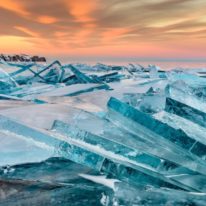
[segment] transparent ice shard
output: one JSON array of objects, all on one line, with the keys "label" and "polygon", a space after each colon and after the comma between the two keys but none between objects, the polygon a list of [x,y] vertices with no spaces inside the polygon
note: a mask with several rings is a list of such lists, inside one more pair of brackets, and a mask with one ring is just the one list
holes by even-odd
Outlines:
[{"label": "transparent ice shard", "polygon": [[[186,149],[190,150],[191,146],[192,148],[196,142],[195,140],[186,135],[183,131],[174,129],[174,128],[169,126],[169,125],[162,122],[153,118],[150,116],[130,106],[130,108],[128,105],[128,109],[130,109],[133,113],[131,117],[139,124],[151,130],[157,134],[160,135],[170,141]],[[125,115],[128,115],[129,111],[126,114],[126,111],[122,110],[124,106],[127,107],[127,105],[125,104],[123,104],[117,100],[113,99],[110,99],[110,101],[108,104],[110,108],[117,109],[117,111],[121,112],[123,111]],[[122,105],[122,109],[121,107]]]},{"label": "transparent ice shard", "polygon": [[195,108],[189,106],[183,103],[177,101],[171,98],[167,98],[166,101],[165,111],[178,115],[191,121],[200,125],[201,126],[206,127],[206,113],[203,112]]},{"label": "transparent ice shard", "polygon": [[168,79],[172,82],[179,81],[179,80],[184,82],[189,85],[193,87],[202,87],[206,86],[206,84],[205,79],[198,76],[194,74],[191,74],[185,71],[175,72],[176,71],[172,71],[168,73]]},{"label": "transparent ice shard", "polygon": [[72,69],[71,70],[75,75],[78,79],[79,81],[79,83],[96,83],[95,81],[88,76],[83,73],[74,66],[72,65],[68,65],[66,66],[65,64],[64,68],[68,67],[68,68]]},{"label": "transparent ice shard", "polygon": [[[178,145],[182,145],[181,140],[187,144],[186,147],[190,148],[194,144],[194,140],[188,139],[189,138],[184,139],[183,137],[188,136],[184,132],[180,130],[176,130],[163,123],[160,123],[152,118],[130,106],[112,97],[108,103],[109,110],[108,117],[112,122],[134,134],[139,138],[143,139],[144,142],[147,142],[147,145],[151,147],[151,153],[155,154],[160,157],[164,157],[172,162],[176,163],[192,170],[204,174],[205,166],[205,162],[191,154],[189,151],[184,150]],[[174,140],[178,142],[172,142],[173,139],[175,135],[182,137],[182,139],[174,139]],[[152,147],[157,147],[156,143],[158,139],[158,148],[156,149]]]},{"label": "transparent ice shard", "polygon": [[[170,113],[164,112],[159,115],[157,114],[155,117],[160,120],[171,126],[176,129],[184,131],[186,135],[185,138],[185,139],[189,139],[194,140],[194,144],[190,145],[190,147],[188,148],[189,145],[184,145],[182,141],[182,148],[189,150],[189,152],[196,155],[204,160],[205,160],[206,156],[206,139],[203,134],[205,131],[205,129],[197,126],[193,123],[193,124],[188,121],[178,117],[179,116],[168,114]],[[190,125],[190,129],[189,127]]]},{"label": "transparent ice shard", "polygon": [[163,92],[161,91],[155,91],[152,87],[145,93],[125,93],[123,99],[123,101],[136,108],[146,113],[153,113],[158,112],[164,109],[165,105],[165,96]]},{"label": "transparent ice shard", "polygon": [[158,78],[159,76],[158,72],[159,68],[157,66],[153,65],[149,65],[148,70],[149,68],[150,78]]},{"label": "transparent ice shard", "polygon": [[190,86],[183,81],[181,80],[182,81],[177,81],[173,83],[168,85],[165,90],[166,90],[166,94],[168,98],[169,97],[173,99],[188,105],[201,111],[206,112],[205,106],[204,95],[203,96],[201,91],[200,93],[198,87],[196,87],[194,88]]},{"label": "transparent ice shard", "polygon": [[189,120],[175,114],[166,112],[167,111],[163,111],[153,115],[155,118],[177,129],[179,129],[183,130],[186,134],[199,142],[201,142],[204,144],[206,144],[206,138],[205,136],[206,128],[199,125]]},{"label": "transparent ice shard", "polygon": [[108,82],[106,83],[112,82],[119,81],[125,77],[125,75],[121,74],[120,74],[117,72],[114,72],[106,74],[100,76],[94,77],[97,82]]},{"label": "transparent ice shard", "polygon": [[139,73],[144,71],[144,67],[142,65],[138,64],[131,64],[131,63],[126,67],[125,68],[132,76],[134,72],[135,73],[138,72]]}]

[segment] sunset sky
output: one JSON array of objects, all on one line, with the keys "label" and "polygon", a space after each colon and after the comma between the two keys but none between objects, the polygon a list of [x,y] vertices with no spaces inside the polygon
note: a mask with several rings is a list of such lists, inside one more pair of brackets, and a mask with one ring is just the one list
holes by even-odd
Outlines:
[{"label": "sunset sky", "polygon": [[123,58],[127,57],[150,58],[206,58],[206,0],[0,0],[0,53],[18,53],[37,54],[55,56],[99,57],[103,56]]}]

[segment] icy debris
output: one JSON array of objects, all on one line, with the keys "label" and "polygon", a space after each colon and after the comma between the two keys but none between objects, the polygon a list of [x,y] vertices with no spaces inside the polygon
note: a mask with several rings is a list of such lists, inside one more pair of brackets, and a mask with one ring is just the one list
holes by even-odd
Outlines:
[{"label": "icy debris", "polygon": [[[57,60],[48,65],[7,63],[1,63],[0,78],[0,166],[1,185],[6,185],[4,192],[7,203],[16,199],[23,203],[22,196],[10,195],[8,188],[12,188],[10,181],[21,190],[15,190],[15,194],[22,194],[30,201],[32,196],[26,196],[27,187],[35,186],[34,194],[39,194],[43,187],[48,196],[52,195],[54,204],[67,201],[64,194],[80,195],[80,188],[89,194],[98,195],[99,204],[108,205],[175,205],[186,204],[205,205],[206,179],[206,122],[206,81],[194,71],[190,72],[180,69],[166,72],[157,66],[153,65],[146,67],[136,64],[130,64],[126,66],[117,66],[98,64],[93,66],[84,64],[68,64],[64,65]],[[97,194],[93,185],[101,185],[102,191]],[[41,205],[43,196],[35,202]],[[51,157],[56,157],[55,161],[45,160]],[[0,197],[0,204],[5,205],[6,203]],[[72,180],[72,184],[68,179],[69,173]],[[85,174],[89,171],[94,174]],[[36,164],[42,167],[33,166]],[[57,175],[57,170],[61,172]],[[21,179],[19,183],[16,179]],[[81,186],[77,184],[81,181]],[[81,177],[77,175],[81,173]]]}]

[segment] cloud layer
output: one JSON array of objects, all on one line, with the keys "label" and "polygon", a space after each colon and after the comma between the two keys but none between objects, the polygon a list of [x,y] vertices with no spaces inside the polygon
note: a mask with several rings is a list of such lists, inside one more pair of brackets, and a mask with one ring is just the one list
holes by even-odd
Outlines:
[{"label": "cloud layer", "polygon": [[205,46],[206,42],[206,15],[205,11],[206,5],[206,1],[202,0],[133,0],[126,1],[124,0],[74,0],[53,0],[47,1],[37,0],[33,1],[23,0],[0,0],[0,43],[2,52],[45,53],[56,55],[80,55],[87,56],[104,55],[111,56],[164,57],[206,57],[206,50]]}]

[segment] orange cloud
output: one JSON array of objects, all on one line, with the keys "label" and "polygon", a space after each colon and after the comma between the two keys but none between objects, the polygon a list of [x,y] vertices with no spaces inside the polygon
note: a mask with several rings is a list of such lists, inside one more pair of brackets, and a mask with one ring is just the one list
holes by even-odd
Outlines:
[{"label": "orange cloud", "polygon": [[68,7],[70,13],[74,16],[76,20],[82,22],[87,22],[92,21],[95,19],[90,15],[92,11],[94,11],[97,7],[97,2],[94,0],[87,1],[85,2],[81,0],[75,0],[73,1],[65,1],[65,2]]},{"label": "orange cloud", "polygon": [[32,31],[29,29],[25,27],[17,26],[15,26],[16,29],[21,31],[31,36],[32,37],[39,37],[39,34],[33,31]]},{"label": "orange cloud", "polygon": [[28,16],[29,14],[29,13],[24,6],[25,5],[20,2],[22,1],[7,0],[3,0],[0,4],[0,8],[3,8],[14,12],[24,16]]},{"label": "orange cloud", "polygon": [[44,24],[52,24],[57,22],[59,20],[55,17],[49,16],[39,16],[37,19],[38,22]]}]

